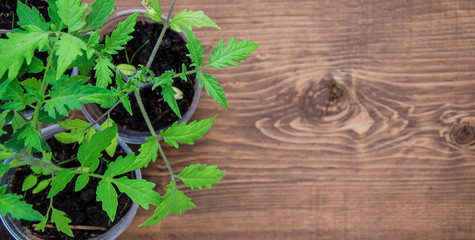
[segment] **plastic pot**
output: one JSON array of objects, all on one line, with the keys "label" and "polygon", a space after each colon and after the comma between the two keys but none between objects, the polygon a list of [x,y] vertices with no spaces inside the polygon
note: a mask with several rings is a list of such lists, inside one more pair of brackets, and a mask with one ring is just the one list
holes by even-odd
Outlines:
[{"label": "plastic pot", "polygon": [[[100,30],[102,34],[107,34],[117,27],[118,23],[123,21],[132,14],[138,11],[140,12],[137,21],[142,21],[152,23],[154,23],[154,21],[144,16],[146,9],[127,9],[129,10],[124,10],[113,13]],[[152,136],[147,130],[145,132],[128,129],[118,124],[118,132],[120,137],[124,142],[132,144],[140,144],[145,143],[145,139]],[[191,104],[186,112],[182,115],[182,119],[177,120],[179,124],[189,120],[195,111],[198,104],[201,92],[201,88],[199,86],[199,79],[196,78],[194,88],[194,96]],[[90,123],[95,122],[103,113],[98,105],[94,104],[84,104],[82,110],[83,113]],[[184,32],[179,33],[186,44],[188,41]],[[97,130],[106,119],[102,119],[99,123],[94,126]],[[128,117],[130,116],[124,109],[124,117]],[[166,22],[166,16],[162,15],[163,22]],[[155,129],[158,135],[161,129]],[[171,31],[169,28],[167,31]],[[132,94],[131,97],[135,97]]]},{"label": "plastic pot", "polygon": [[[115,224],[107,231],[103,234],[99,236],[91,239],[96,240],[111,240],[115,239],[126,229],[133,219],[137,211],[138,207],[138,203],[133,203],[128,211],[121,220],[117,219]],[[0,219],[4,225],[6,229],[14,239],[19,240],[40,240],[42,239],[32,234],[29,229],[25,228],[21,225],[19,220],[15,220],[8,215],[6,216],[0,215]],[[59,132],[66,131],[57,125],[52,125],[41,130],[43,139],[47,139],[51,137],[55,134]],[[10,169],[0,180],[0,186],[8,184],[13,176],[15,169]],[[132,151],[122,140],[118,139],[119,146],[128,154],[132,152]],[[142,179],[141,173],[139,169],[134,170],[135,179]]]}]

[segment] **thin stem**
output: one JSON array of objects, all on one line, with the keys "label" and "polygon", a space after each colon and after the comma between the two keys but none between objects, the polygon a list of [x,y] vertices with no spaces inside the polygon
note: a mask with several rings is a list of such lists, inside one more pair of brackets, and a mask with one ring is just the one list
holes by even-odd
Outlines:
[{"label": "thin stem", "polygon": [[164,161],[171,176],[172,180],[174,180],[175,176],[171,167],[161,146],[155,131],[148,115],[143,104],[141,97],[137,89],[134,92],[136,99],[145,121],[148,127],[150,132],[157,142],[159,149],[160,154]]},{"label": "thin stem", "polygon": [[175,4],[175,0],[173,0],[167,19],[163,26],[163,28],[158,39],[156,44],[155,45],[151,55],[150,56],[147,62],[146,69],[150,69],[150,67],[152,64],[160,45],[162,41],[166,31],[169,26],[169,21]]},{"label": "thin stem", "polygon": [[101,120],[101,119],[110,114],[111,111],[120,104],[120,100],[119,100],[111,107],[102,115],[92,123],[90,124],[89,125],[85,130],[82,131],[85,132],[91,128]]}]

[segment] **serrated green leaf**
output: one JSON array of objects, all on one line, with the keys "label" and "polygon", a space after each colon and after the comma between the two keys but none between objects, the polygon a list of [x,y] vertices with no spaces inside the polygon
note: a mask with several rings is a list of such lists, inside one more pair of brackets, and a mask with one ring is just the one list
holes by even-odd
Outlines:
[{"label": "serrated green leaf", "polygon": [[161,196],[156,192],[152,189],[155,187],[155,184],[147,181],[143,179],[138,180],[136,179],[128,179],[127,177],[123,177],[118,179],[113,179],[113,183],[118,187],[119,191],[125,193],[131,198],[133,202],[138,204],[145,209],[148,209],[150,204],[156,206],[158,206],[161,200]]},{"label": "serrated green leaf", "polygon": [[161,94],[163,96],[164,100],[170,107],[175,114],[180,118],[182,118],[179,107],[178,108],[177,100],[175,97],[177,93],[174,90],[172,85],[166,84],[167,85],[162,85],[162,89]]},{"label": "serrated green leaf", "polygon": [[71,223],[71,220],[65,216],[65,212],[59,210],[54,208],[52,208],[51,218],[51,222],[55,224],[56,228],[61,232],[62,232],[71,237],[74,237],[73,233],[69,225],[67,224]]},{"label": "serrated green leaf", "polygon": [[48,187],[50,185],[51,179],[46,179],[41,181],[37,184],[37,186],[33,189],[32,193],[35,194],[36,194],[42,191]]},{"label": "serrated green leaf", "polygon": [[87,88],[79,82],[72,82],[64,85],[57,85],[53,86],[49,93],[51,98],[45,101],[44,109],[45,109],[50,117],[55,118],[57,114],[64,116],[68,116],[68,111],[74,109],[80,109],[81,107],[80,100],[85,94],[84,90]]},{"label": "serrated green leaf", "polygon": [[123,106],[132,117],[133,114],[131,106],[131,103],[129,99],[128,94],[124,93],[119,93],[119,99]]},{"label": "serrated green leaf", "polygon": [[97,86],[105,88],[112,82],[111,77],[113,74],[112,70],[110,70],[114,68],[114,65],[112,64],[110,59],[105,57],[104,57],[94,60],[96,61],[96,65],[94,67],[95,72],[96,84]]},{"label": "serrated green leaf", "polygon": [[39,231],[44,232],[46,225],[48,221],[48,218],[46,217],[44,217],[37,225],[34,229],[35,231]]},{"label": "serrated green leaf", "polygon": [[198,122],[194,121],[190,123],[184,122],[180,125],[176,122],[165,131],[161,130],[159,134],[164,140],[168,144],[177,148],[179,147],[178,142],[193,145],[195,140],[201,139],[201,138],[211,127],[216,117],[212,117],[214,118],[202,120]]},{"label": "serrated green leaf", "polygon": [[88,8],[88,4],[86,3],[81,6],[81,0],[57,0],[56,5],[58,8],[58,14],[64,24],[68,27],[68,31],[71,32],[76,31],[82,28],[86,23],[82,21],[85,13]]},{"label": "serrated green leaf", "polygon": [[199,86],[201,89],[204,85],[206,91],[214,100],[220,104],[227,110],[227,99],[226,99],[224,90],[222,88],[220,83],[215,80],[217,79],[208,74],[204,73],[205,74],[199,73],[198,73],[196,78],[200,79]]},{"label": "serrated green leaf", "polygon": [[[152,85],[152,89],[153,91],[156,87],[166,85],[171,85],[173,82],[173,77],[175,74],[176,73],[172,70],[168,70],[163,73],[158,77],[156,77],[152,78],[154,82],[153,87]],[[141,72],[144,73],[144,71]]]},{"label": "serrated green leaf", "polygon": [[101,27],[107,19],[112,11],[114,6],[114,0],[96,0],[91,6],[91,10],[89,14],[86,16],[85,20],[86,24],[84,27],[85,29],[90,28],[96,29],[97,28]]},{"label": "serrated green leaf", "polygon": [[38,180],[36,176],[34,175],[28,175],[23,182],[22,187],[22,191],[24,191],[28,190],[32,188],[37,184]]},{"label": "serrated green leaf", "polygon": [[170,214],[181,214],[188,210],[189,210],[197,206],[192,203],[190,199],[181,191],[177,189],[174,179],[167,187],[167,192],[158,206],[154,213],[152,217],[139,226],[145,226],[149,225],[158,224],[161,220],[165,219],[166,216]]},{"label": "serrated green leaf", "polygon": [[200,44],[199,39],[193,34],[191,30],[186,27],[184,29],[186,35],[188,39],[188,44],[187,42],[186,46],[189,52],[187,55],[192,61],[191,67],[192,66],[199,68],[203,64],[204,60],[204,54],[203,56],[204,51],[203,44]]},{"label": "serrated green leaf", "polygon": [[18,73],[24,62],[29,66],[36,50],[43,50],[46,46],[48,42],[49,33],[29,32],[31,33],[6,33],[8,39],[0,39],[0,54],[3,58],[0,58],[0,78],[8,71],[8,79],[14,79],[17,77]]},{"label": "serrated green leaf", "polygon": [[208,166],[201,164],[195,164],[187,167],[181,172],[176,176],[183,181],[184,184],[192,189],[197,188],[201,190],[203,186],[204,187],[211,188],[212,184],[218,183],[224,175],[224,171],[217,169],[217,166]]},{"label": "serrated green leaf", "polygon": [[203,11],[187,11],[187,9],[184,9],[183,11],[175,15],[172,20],[170,24],[170,28],[175,31],[179,32],[185,27],[191,30],[193,26],[194,27],[200,28],[205,27],[210,27],[220,29],[220,28],[212,19],[205,15]]},{"label": "serrated green leaf", "polygon": [[[10,164],[0,164],[0,179],[10,168]],[[4,154],[3,151],[4,150],[0,151],[0,155],[3,155]],[[6,158],[1,157],[3,158],[0,158],[0,160],[4,160]],[[13,156],[13,154],[10,155]]]},{"label": "serrated green leaf", "polygon": [[25,109],[26,105],[28,105],[31,101],[31,94],[26,94],[23,89],[20,85],[18,81],[11,81],[6,88],[6,90],[4,94],[0,96],[0,99],[8,101],[8,102],[3,103],[2,108],[3,109],[13,109],[17,111],[21,111]]},{"label": "serrated green leaf", "polygon": [[109,178],[103,178],[99,183],[96,192],[96,199],[98,202],[102,202],[102,206],[103,210],[107,213],[112,222],[113,221],[114,221],[117,209],[118,203],[117,197],[117,193]]},{"label": "serrated green leaf", "polygon": [[[105,149],[106,153],[111,157],[113,157],[116,151],[117,145],[118,147],[118,143],[117,139],[119,138],[119,134],[117,132],[116,134],[112,139],[109,146]],[[116,125],[112,119],[108,118],[107,118],[105,122],[100,126],[100,129],[104,130],[115,126],[117,129]]]},{"label": "serrated green leaf", "polygon": [[[58,14],[58,8],[56,4],[56,1],[58,0],[48,0],[48,6],[49,4],[48,10],[48,14],[51,19],[52,23],[53,23],[54,27],[59,27],[61,24],[61,19]],[[63,29],[55,29],[55,30],[59,31]]]},{"label": "serrated green leaf", "polygon": [[[39,73],[43,71],[45,69],[44,64],[41,60],[36,57],[33,57],[31,64],[28,67],[28,72],[31,73]],[[23,81],[22,84],[23,86]]]},{"label": "serrated green leaf", "polygon": [[116,136],[117,132],[117,127],[114,123],[113,127],[108,128],[104,130],[96,132],[91,138],[90,141],[83,141],[83,144],[79,147],[77,156],[82,166],[89,166],[93,161],[98,159],[102,156],[101,152],[107,148],[111,143],[112,139]]},{"label": "serrated green leaf", "polygon": [[80,102],[85,104],[90,103],[94,103],[98,104],[103,108],[108,108],[113,106],[117,100],[117,93],[102,87],[93,86],[89,84],[82,87],[84,88],[82,92],[85,95],[80,97]]},{"label": "serrated green leaf", "polygon": [[68,34],[62,34],[59,41],[56,43],[57,49],[56,54],[58,57],[58,62],[56,77],[58,80],[62,74],[63,74],[70,64],[74,62],[78,56],[83,56],[83,50],[86,50],[87,48],[86,44],[80,39]]},{"label": "serrated green leaf", "polygon": [[129,170],[131,166],[132,166],[136,158],[134,153],[130,153],[132,154],[129,154],[125,157],[120,156],[114,161],[109,164],[104,174],[105,177],[114,177],[118,175],[124,174],[133,170]]},{"label": "serrated green leaf", "polygon": [[142,4],[147,11],[145,15],[147,17],[157,22],[162,22],[162,11],[159,4],[159,0],[142,0]]},{"label": "serrated green leaf", "polygon": [[84,121],[80,119],[67,119],[67,120],[59,122],[58,121],[58,125],[64,129],[69,130],[71,131],[69,132],[61,132],[54,135],[56,139],[58,139],[60,142],[67,143],[67,144],[77,142],[81,144],[87,133],[91,136],[96,132],[93,128],[89,128],[86,132],[86,130],[89,126],[89,123]]},{"label": "serrated green leaf", "polygon": [[68,183],[72,180],[75,175],[76,174],[72,171],[68,169],[64,169],[60,171],[56,173],[55,172],[55,176],[52,180],[51,183],[51,187],[47,197],[50,198],[54,197],[56,195],[65,188]]},{"label": "serrated green leaf", "polygon": [[133,163],[129,166],[128,171],[133,171],[131,170],[139,169],[145,167],[147,167],[150,162],[155,162],[155,161],[158,156],[159,145],[155,137],[150,137],[146,139],[146,143],[142,144],[138,151],[139,151],[139,155],[138,155]]},{"label": "serrated green leaf", "polygon": [[124,49],[125,44],[133,37],[128,35],[133,32],[135,25],[137,17],[140,14],[137,12],[128,17],[125,21],[119,23],[117,27],[110,36],[106,36],[105,41],[105,47],[103,50],[103,52],[111,54],[117,54],[117,51]]},{"label": "serrated green leaf", "polygon": [[31,126],[27,124],[23,129],[18,136],[18,139],[24,141],[25,146],[29,145],[33,147],[35,149],[39,151],[40,151],[44,148],[42,148],[42,143],[41,134],[37,131]]},{"label": "serrated green leaf", "polygon": [[251,54],[255,49],[259,47],[259,45],[248,40],[244,40],[240,42],[236,42],[236,37],[234,37],[228,42],[226,48],[224,45],[224,41],[222,38],[219,42],[216,48],[212,52],[209,57],[209,61],[208,65],[218,69],[223,68],[229,66],[240,66],[235,62],[241,62],[241,60],[245,60],[247,55]]},{"label": "serrated green leaf", "polygon": [[75,191],[77,192],[82,190],[87,184],[89,181],[89,176],[87,175],[79,175],[76,181],[75,187]]},{"label": "serrated green leaf", "polygon": [[96,52],[95,48],[100,41],[100,31],[98,28],[97,30],[93,32],[90,36],[89,40],[87,44],[87,48],[86,53],[87,59],[91,59],[95,52]]},{"label": "serrated green leaf", "polygon": [[44,31],[48,31],[49,27],[45,20],[34,7],[30,8],[26,5],[19,1],[18,0],[17,9],[16,11],[18,16],[18,20],[17,24],[22,27],[30,25],[34,25]]},{"label": "serrated green leaf", "polygon": [[38,212],[33,209],[31,204],[28,204],[20,199],[23,197],[15,194],[0,194],[0,212],[4,217],[8,214],[15,219],[21,219],[29,221],[41,221],[43,217]]}]

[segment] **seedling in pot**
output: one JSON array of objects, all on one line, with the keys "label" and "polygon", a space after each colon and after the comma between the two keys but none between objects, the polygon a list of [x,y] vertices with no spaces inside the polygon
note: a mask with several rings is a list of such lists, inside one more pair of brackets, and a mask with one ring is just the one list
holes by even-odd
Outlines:
[{"label": "seedling in pot", "polygon": [[[105,40],[105,44],[100,43],[100,28],[106,20],[113,8],[114,0],[96,0],[91,7],[91,11],[87,14],[88,5],[79,0],[49,0],[49,16],[52,22],[47,22],[32,8],[19,14],[19,24],[21,28],[7,34],[8,39],[0,39],[0,100],[8,101],[0,107],[5,110],[0,115],[0,128],[12,121],[13,134],[6,143],[0,145],[0,160],[10,159],[0,165],[0,177],[10,169],[22,166],[30,166],[36,174],[27,178],[24,189],[44,188],[52,202],[47,212],[38,212],[20,196],[7,191],[7,185],[0,186],[0,214],[9,214],[14,218],[40,222],[36,229],[41,232],[47,224],[54,224],[59,231],[72,236],[66,209],[58,209],[54,204],[54,197],[74,180],[79,191],[92,178],[99,179],[96,195],[96,200],[102,203],[102,208],[114,222],[116,214],[118,190],[147,210],[150,205],[156,206],[154,213],[143,225],[157,224],[169,214],[179,214],[196,207],[183,191],[178,190],[178,180],[191,189],[210,188],[222,178],[225,173],[216,167],[203,164],[191,164],[176,175],[162,148],[159,137],[172,146],[178,148],[180,144],[193,144],[210,129],[216,117],[182,124],[175,123],[166,130],[162,130],[157,134],[151,123],[140,96],[140,83],[149,83],[154,88],[161,86],[163,99],[177,115],[182,117],[177,105],[179,91],[172,87],[174,77],[186,80],[188,75],[196,74],[208,94],[227,110],[227,103],[224,91],[214,77],[203,72],[211,67],[218,69],[236,65],[259,46],[247,40],[237,42],[235,36],[225,45],[222,39],[205,62],[203,46],[192,32],[192,28],[211,27],[220,28],[202,12],[184,10],[163,24],[163,29],[147,64],[139,68],[135,75],[123,77],[111,60],[112,56],[125,47],[134,29],[138,12],[131,15],[116,28]],[[60,120],[69,116],[69,110],[82,108],[80,103],[95,103],[110,110],[122,104],[130,113],[130,92],[137,100],[143,117],[152,135],[138,150],[138,155],[131,153],[124,157],[120,157],[109,163],[104,171],[99,172],[97,168],[104,151],[112,151],[117,145],[117,126],[108,118],[98,132],[91,127],[95,124],[76,119]],[[190,69],[183,67],[180,73],[171,69],[157,76],[149,70],[164,34],[170,28],[176,31],[184,30],[188,39],[187,47],[192,64]],[[65,143],[75,142],[80,145],[76,156],[81,167],[67,168],[52,161],[50,148],[41,136],[41,126],[46,123],[57,123],[69,132],[55,135],[57,139]],[[164,197],[154,191],[155,183],[120,176],[135,169],[140,169],[155,161],[159,154],[163,160],[171,177]],[[47,62],[41,66],[43,75],[41,79],[19,80],[22,74],[33,67],[32,57],[35,51],[48,52]],[[75,66],[95,70],[95,84],[85,84],[88,80],[87,74],[70,77],[63,73]],[[161,11],[158,0],[142,1],[147,11],[146,16],[161,22]],[[23,119],[19,114],[29,104],[35,109],[31,119]],[[51,180],[41,186],[33,180],[40,175],[47,175]],[[172,13],[175,4],[173,0],[168,16]]]}]

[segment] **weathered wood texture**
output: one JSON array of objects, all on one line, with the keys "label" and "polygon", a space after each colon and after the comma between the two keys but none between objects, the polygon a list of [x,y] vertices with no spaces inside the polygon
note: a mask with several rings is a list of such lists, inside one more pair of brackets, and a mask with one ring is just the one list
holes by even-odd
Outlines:
[{"label": "weathered wood texture", "polygon": [[[475,239],[475,0],[417,0],[392,1],[380,0],[259,0],[179,0],[175,11],[184,9],[203,10],[219,24],[222,30],[195,29],[208,53],[220,38],[229,39],[234,35],[256,42],[261,46],[240,68],[210,71],[223,85],[229,101],[229,110],[225,111],[204,93],[194,119],[208,118],[218,114],[214,128],[192,147],[164,148],[176,172],[193,163],[216,165],[227,172],[221,183],[206,191],[183,190],[199,207],[180,216],[170,216],[158,226],[135,228],[153,213],[141,209],[132,224],[119,239]],[[165,166],[160,162],[145,170],[144,177],[159,184],[162,191],[169,178]],[[140,7],[140,0],[116,1],[119,9]],[[167,12],[171,1],[161,1]]]}]

